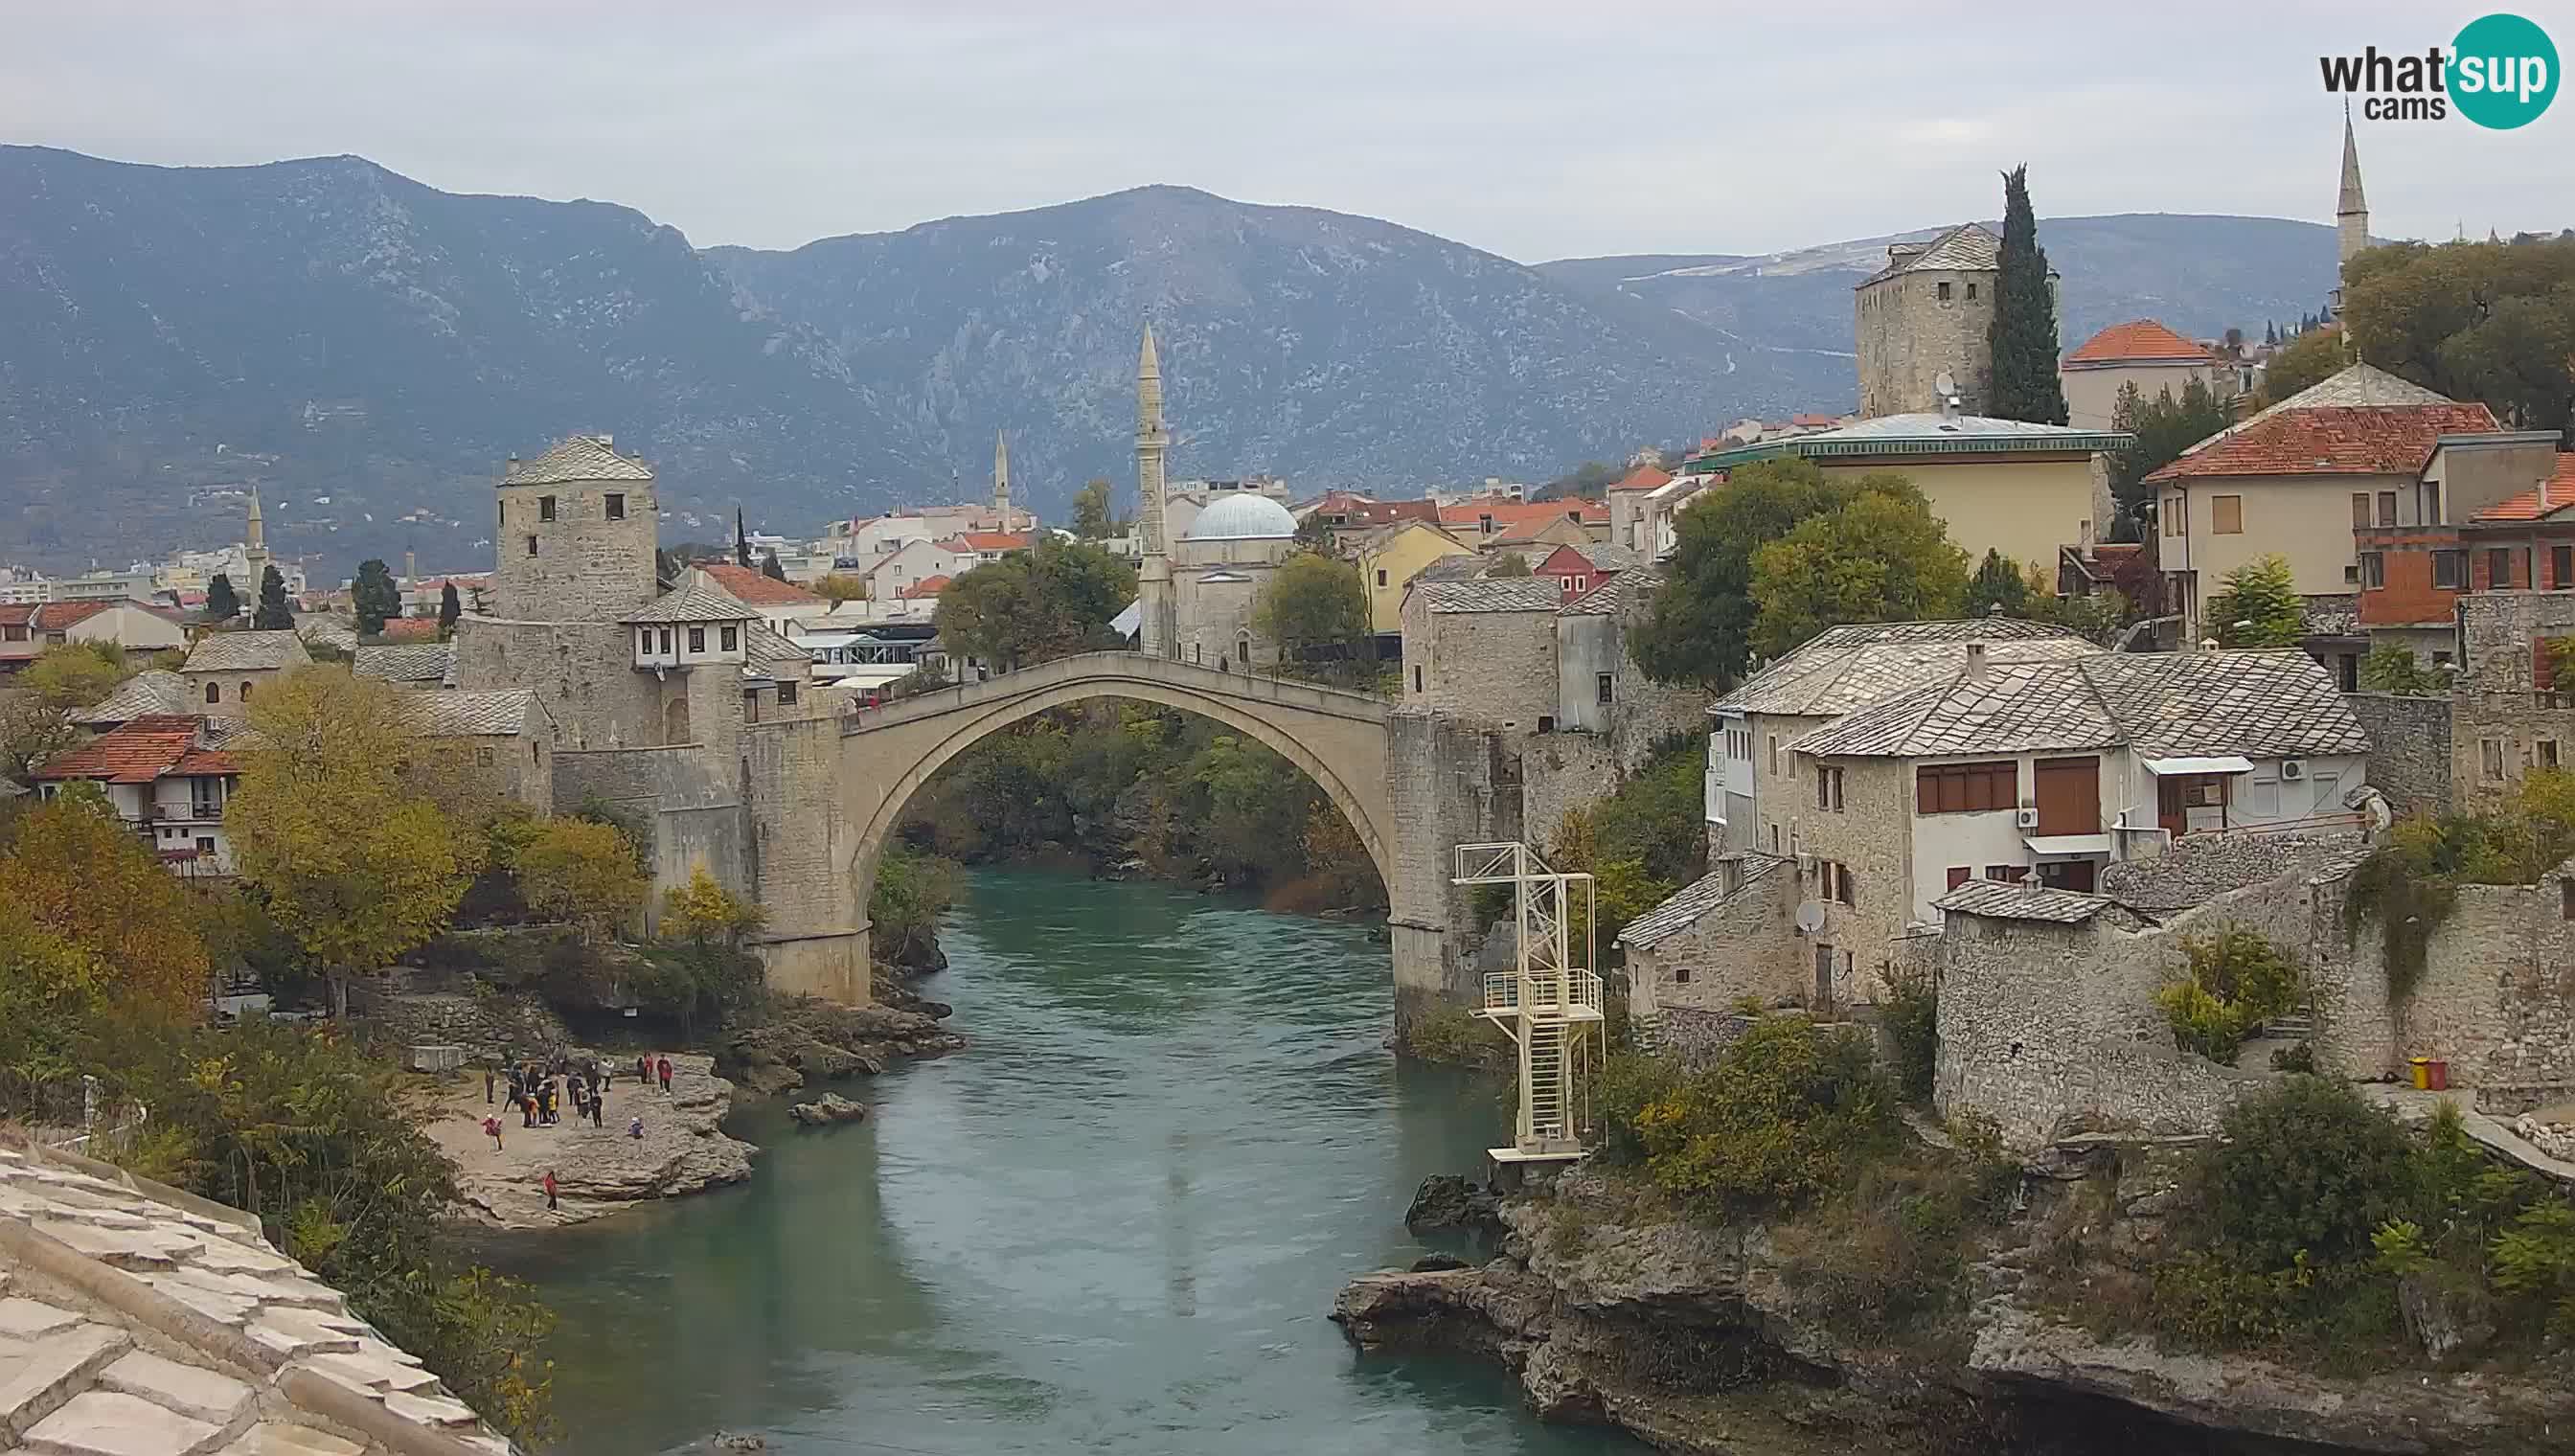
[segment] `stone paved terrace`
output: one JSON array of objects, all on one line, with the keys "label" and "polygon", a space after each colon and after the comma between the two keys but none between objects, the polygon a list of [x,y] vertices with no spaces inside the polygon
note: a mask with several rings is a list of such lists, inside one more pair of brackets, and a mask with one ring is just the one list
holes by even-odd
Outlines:
[{"label": "stone paved terrace", "polygon": [[14,1143],[0,1146],[0,1450],[55,1456],[512,1456],[512,1448],[414,1359],[350,1313],[341,1295],[269,1245],[248,1215],[126,1176],[103,1164]]}]

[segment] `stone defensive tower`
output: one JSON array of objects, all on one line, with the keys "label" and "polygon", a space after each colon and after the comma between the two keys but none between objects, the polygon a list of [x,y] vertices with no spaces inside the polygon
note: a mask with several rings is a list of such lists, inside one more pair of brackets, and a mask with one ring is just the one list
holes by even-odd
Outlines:
[{"label": "stone defensive tower", "polygon": [[1176,627],[1172,568],[1166,521],[1166,458],[1170,440],[1164,424],[1162,382],[1156,343],[1150,323],[1145,327],[1138,376],[1139,425],[1136,441],[1139,486],[1142,557],[1139,574],[1140,648],[1150,655],[1177,659],[1179,650]]},{"label": "stone defensive tower", "polygon": [[1911,413],[1940,413],[1944,403],[1934,383],[1944,371],[1957,383],[1960,414],[1981,414],[1991,397],[1992,364],[1989,337],[1999,273],[1999,238],[1976,223],[1954,226],[1928,241],[1890,244],[1887,265],[1855,289],[1854,326],[1859,393],[1858,414],[1864,418]]},{"label": "stone defensive tower", "polygon": [[505,621],[616,622],[655,597],[658,514],[654,474],[641,462],[616,453],[611,436],[570,436],[533,461],[509,460],[499,482],[492,616]]}]

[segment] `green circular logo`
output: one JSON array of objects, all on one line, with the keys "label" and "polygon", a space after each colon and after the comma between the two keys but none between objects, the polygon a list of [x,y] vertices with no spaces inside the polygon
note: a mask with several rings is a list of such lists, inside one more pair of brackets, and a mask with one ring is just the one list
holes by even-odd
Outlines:
[{"label": "green circular logo", "polygon": [[2547,34],[2535,23],[2517,14],[2490,14],[2470,22],[2456,37],[2447,86],[2459,111],[2476,124],[2492,129],[2515,129],[2535,120],[2547,109],[2558,87],[2558,52]]}]

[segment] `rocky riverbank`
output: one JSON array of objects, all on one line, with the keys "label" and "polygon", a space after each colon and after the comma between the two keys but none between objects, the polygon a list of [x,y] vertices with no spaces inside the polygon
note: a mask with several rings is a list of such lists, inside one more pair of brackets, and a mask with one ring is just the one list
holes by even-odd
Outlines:
[{"label": "rocky riverbank", "polygon": [[2024,1211],[1971,1268],[1966,1313],[1943,1327],[1890,1345],[1857,1341],[1821,1308],[1768,1227],[1696,1225],[1643,1211],[1594,1170],[1569,1172],[1551,1196],[1503,1199],[1498,1255],[1479,1267],[1374,1272],[1349,1282],[1331,1314],[1362,1350],[1438,1349],[1484,1356],[1510,1369],[1541,1416],[1613,1424],[1668,1452],[1778,1456],[1866,1449],[1887,1453],[2153,1453],[2158,1456],[2357,1452],[2442,1456],[2575,1451],[2575,1368],[2562,1348],[2530,1371],[2427,1369],[2362,1378],[2335,1378],[2255,1360],[2166,1354],[2146,1340],[2097,1338],[2038,1295],[2028,1276],[2042,1225],[2084,1179],[2106,1178],[2121,1238],[2155,1238],[2157,1160],[2102,1170],[2098,1148],[2082,1155],[2092,1168],[2043,1168],[2025,1177]]},{"label": "rocky riverbank", "polygon": [[[758,1023],[726,1031],[715,1040],[716,1069],[754,1095],[777,1095],[815,1083],[878,1075],[899,1059],[940,1055],[965,1048],[967,1039],[940,1024],[953,1012],[948,1004],[923,998],[899,981],[884,978],[877,987],[878,1003],[854,1007],[806,997],[784,999]],[[890,975],[881,965],[880,978]]]},{"label": "rocky riverbank", "polygon": [[[476,1070],[447,1077],[438,1086],[436,1108],[423,1127],[455,1166],[465,1217],[491,1228],[518,1229],[557,1227],[607,1216],[646,1201],[688,1195],[751,1176],[754,1145],[726,1135],[720,1124],[731,1108],[734,1085],[714,1073],[712,1057],[674,1052],[672,1091],[644,1087],[632,1077],[632,1057],[623,1059],[624,1074],[608,1085],[601,1127],[574,1120],[567,1105],[556,1126],[523,1127],[518,1112],[486,1101],[483,1074]],[[481,1126],[487,1113],[502,1120],[502,1144],[497,1150]],[[549,1211],[542,1181],[550,1169],[558,1181],[558,1208]],[[641,1117],[644,1136],[630,1136],[629,1124]],[[601,1053],[613,1066],[621,1061],[617,1053]]]}]

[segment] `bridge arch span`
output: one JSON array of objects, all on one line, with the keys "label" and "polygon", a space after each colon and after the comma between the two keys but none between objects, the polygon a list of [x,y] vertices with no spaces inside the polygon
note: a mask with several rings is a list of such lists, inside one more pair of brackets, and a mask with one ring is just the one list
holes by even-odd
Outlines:
[{"label": "bridge arch span", "polygon": [[1135,701],[1183,711],[1219,722],[1279,752],[1320,787],[1357,833],[1384,885],[1396,883],[1390,848],[1396,836],[1386,817],[1385,706],[1364,696],[1124,653],[1100,653],[1062,659],[1014,674],[917,697],[863,717],[844,733],[844,810],[858,834],[850,872],[862,904],[909,800],[949,761],[994,733],[1051,709],[1104,699]]}]

